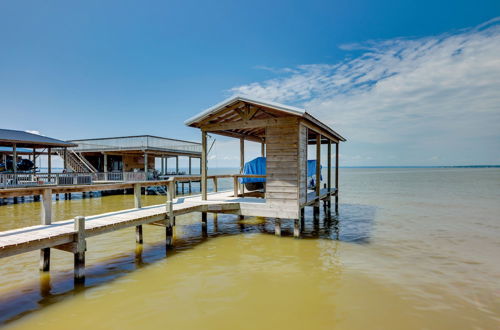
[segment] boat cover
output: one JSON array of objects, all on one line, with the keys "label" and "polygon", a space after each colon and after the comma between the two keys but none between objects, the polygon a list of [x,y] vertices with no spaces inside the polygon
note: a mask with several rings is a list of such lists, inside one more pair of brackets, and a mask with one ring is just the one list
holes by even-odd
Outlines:
[{"label": "boat cover", "polygon": [[[258,157],[245,163],[244,167],[243,174],[250,175],[266,175],[266,157]],[[307,177],[315,176],[316,170],[316,160],[307,160]],[[239,178],[239,182],[242,183],[260,182],[264,182],[267,180],[264,178]]]}]

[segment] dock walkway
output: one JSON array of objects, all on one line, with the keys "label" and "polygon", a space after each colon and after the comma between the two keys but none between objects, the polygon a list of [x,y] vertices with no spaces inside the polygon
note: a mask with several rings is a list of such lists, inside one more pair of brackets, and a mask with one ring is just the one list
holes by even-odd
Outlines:
[{"label": "dock walkway", "polygon": [[[36,250],[55,247],[74,242],[76,233],[74,225],[74,219],[55,222],[47,225],[38,225],[0,232],[0,258]],[[165,221],[168,217],[168,208],[166,204],[123,210],[85,217],[85,237],[90,237],[125,228]],[[240,213],[240,203],[245,202],[245,208],[252,207],[261,207],[265,200],[251,197],[233,197],[233,191],[210,193],[210,200],[202,201],[201,196],[193,196],[179,197],[173,200],[173,217],[192,212]]]}]

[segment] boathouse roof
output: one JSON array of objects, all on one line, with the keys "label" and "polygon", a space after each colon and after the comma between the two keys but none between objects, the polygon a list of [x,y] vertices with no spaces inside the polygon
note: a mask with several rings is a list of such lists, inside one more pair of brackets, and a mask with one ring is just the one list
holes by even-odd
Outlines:
[{"label": "boathouse roof", "polygon": [[17,147],[32,148],[64,147],[72,147],[76,146],[76,144],[59,140],[45,136],[40,135],[31,133],[24,131],[5,129],[0,129],[0,146],[11,147],[14,145]]},{"label": "boathouse roof", "polygon": [[[185,125],[199,128],[206,125],[225,124],[237,122],[244,118],[244,120],[267,119],[271,119],[279,117],[294,116],[299,117],[321,128],[331,134],[332,136],[341,141],[346,141],[346,139],[322,122],[313,116],[304,109],[269,101],[238,95],[230,98],[203,111],[197,115],[185,121]],[[226,131],[226,135],[237,137],[242,136],[250,137],[257,140],[265,136],[265,127],[246,129],[232,129]]]}]

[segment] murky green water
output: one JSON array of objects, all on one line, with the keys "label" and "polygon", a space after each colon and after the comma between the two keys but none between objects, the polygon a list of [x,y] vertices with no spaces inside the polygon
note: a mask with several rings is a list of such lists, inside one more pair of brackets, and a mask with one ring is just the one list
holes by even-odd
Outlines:
[{"label": "murky green water", "polygon": [[[72,255],[54,250],[50,276],[39,276],[37,252],[0,260],[0,321],[14,328],[86,328],[90,327],[109,328],[166,327],[219,329],[223,328],[358,329],[403,329],[412,328],[445,329],[498,328],[500,324],[500,202],[500,169],[341,169],[341,205],[339,215],[329,220],[312,221],[312,210],[307,210],[304,239],[292,239],[292,222],[284,224],[284,237],[273,236],[274,224],[272,219],[248,218],[241,220],[231,215],[219,215],[217,220],[209,217],[208,235],[202,235],[199,213],[178,217],[175,232],[175,249],[166,251],[164,227],[144,226],[145,245],[136,247],[133,228],[88,239],[87,278],[84,289],[74,289],[72,277]],[[57,220],[132,207],[133,201],[129,194],[105,197],[53,202]],[[0,206],[0,230],[38,224],[39,203]],[[143,196],[145,205],[163,203],[164,196]]]}]

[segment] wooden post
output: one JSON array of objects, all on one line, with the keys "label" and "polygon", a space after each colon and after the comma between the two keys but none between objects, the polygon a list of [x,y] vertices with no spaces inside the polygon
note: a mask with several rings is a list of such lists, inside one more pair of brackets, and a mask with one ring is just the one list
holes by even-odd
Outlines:
[{"label": "wooden post", "polygon": [[261,157],[265,157],[265,144],[263,141],[261,144]]},{"label": "wooden post", "polygon": [[217,192],[218,192],[218,181],[216,175],[213,179],[214,191]]},{"label": "wooden post", "polygon": [[207,234],[207,212],[203,212],[201,213],[202,215],[202,232],[205,237]]},{"label": "wooden post", "polygon": [[176,173],[178,176],[179,172],[179,156],[174,157],[176,158]]},{"label": "wooden post", "polygon": [[316,138],[316,185],[315,189],[316,193],[316,195],[318,198],[320,194],[321,184],[321,135],[317,133]]},{"label": "wooden post", "polygon": [[[41,225],[50,225],[52,218],[52,189],[44,189],[41,196]],[[39,266],[40,270],[45,272],[50,270],[50,248],[44,248],[40,250],[40,264]]]},{"label": "wooden post", "polygon": [[165,168],[164,164],[165,166],[164,160],[164,156],[162,156],[161,159],[161,174],[164,175],[165,173]]},{"label": "wooden post", "polygon": [[[142,207],[141,198],[141,185],[139,184],[134,184],[134,207],[136,208],[140,208]],[[136,243],[141,244],[143,244],[143,230],[142,225],[138,225],[140,226],[136,226]]]},{"label": "wooden post", "polygon": [[14,183],[17,184],[17,147],[15,143],[13,145],[13,159],[12,163],[14,175]]},{"label": "wooden post", "polygon": [[169,193],[167,202],[166,203],[166,211],[168,212],[168,216],[166,224],[166,244],[167,248],[173,246],[173,227],[175,224],[173,214],[173,201],[172,197],[173,193],[174,192],[169,189],[174,186],[173,184],[169,184],[169,188],[168,193]]},{"label": "wooden post", "polygon": [[44,189],[41,196],[42,200],[41,205],[41,224],[43,225],[47,225],[51,224],[52,216],[52,190],[50,189]]},{"label": "wooden post", "polygon": [[[104,153],[103,156],[103,172],[106,173],[108,172],[108,159],[107,154]],[[105,179],[107,179],[106,177]]]},{"label": "wooden post", "polygon": [[169,183],[167,191],[167,204],[168,218],[170,222],[171,225],[175,226],[175,216],[172,215],[174,214],[173,207],[173,200],[175,197],[175,183],[172,179]]},{"label": "wooden post", "polygon": [[138,184],[134,184],[134,207],[136,208],[140,208],[142,207],[141,198],[141,185],[137,183]]},{"label": "wooden post", "polygon": [[336,158],[335,177],[335,186],[336,190],[335,199],[335,212],[339,213],[338,212],[338,205],[339,185],[339,142],[337,142],[336,145]]},{"label": "wooden post", "polygon": [[63,163],[64,171],[67,172],[68,172],[67,155],[67,149],[65,146],[63,153]]},{"label": "wooden post", "polygon": [[146,174],[146,181],[148,178],[148,155],[145,151],[144,156],[144,171]]},{"label": "wooden post", "polygon": [[275,220],[275,235],[277,236],[281,236],[281,219],[277,218]]},{"label": "wooden post", "polygon": [[315,189],[316,201],[314,204],[313,209],[315,216],[319,216],[319,212],[320,200],[319,200],[321,185],[321,136],[318,132],[316,135],[316,182]]},{"label": "wooden post", "polygon": [[[244,139],[242,138],[240,138],[240,174],[243,174],[244,170],[245,156],[245,146]],[[241,185],[240,191],[244,194],[244,186],[241,182],[240,186]]]},{"label": "wooden post", "polygon": [[[189,164],[188,171],[189,175],[192,175],[192,158],[193,157],[189,156]],[[192,181],[190,180],[188,184],[189,194],[191,194],[192,190]]]},{"label": "wooden post", "polygon": [[235,174],[235,176],[233,176],[234,195],[234,197],[238,197],[239,191],[239,185],[238,178]]},{"label": "wooden post", "polygon": [[75,236],[75,242],[74,265],[74,280],[76,284],[84,283],[85,279],[85,253],[86,249],[85,230],[85,217],[81,216],[76,217],[74,222]]},{"label": "wooden post", "polygon": [[51,153],[51,149],[49,146],[48,151],[48,180],[50,184],[52,182],[50,182],[51,180],[52,166],[51,155],[52,151]]},{"label": "wooden post", "polygon": [[36,173],[36,148],[33,148],[33,165],[34,163],[33,170],[33,174],[35,177]]},{"label": "wooden post", "polygon": [[206,131],[202,131],[202,148],[201,169],[201,186],[202,200],[207,200],[207,133]]},{"label": "wooden post", "polygon": [[300,238],[301,228],[301,220],[299,219],[294,219],[294,237],[296,238]]},{"label": "wooden post", "polygon": [[332,180],[331,173],[331,168],[332,164],[331,157],[331,141],[332,140],[328,139],[328,162],[327,179],[328,199],[328,213],[330,212],[331,204],[331,193],[330,195],[331,189],[331,178]]}]

